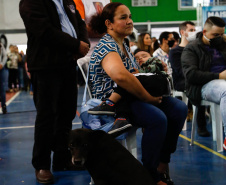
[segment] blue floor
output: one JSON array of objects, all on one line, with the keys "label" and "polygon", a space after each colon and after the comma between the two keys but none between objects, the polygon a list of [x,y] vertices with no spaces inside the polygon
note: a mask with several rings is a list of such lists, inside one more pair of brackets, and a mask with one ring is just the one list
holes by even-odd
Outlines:
[{"label": "blue floor", "polygon": [[[32,97],[28,92],[21,92],[8,106],[8,114],[0,114],[0,185],[38,185],[35,178],[34,170],[31,164],[31,156],[32,152],[34,128],[33,129],[36,113]],[[172,156],[170,167],[170,174],[176,185],[226,185],[226,152],[216,153],[216,143],[212,141],[212,137],[203,138],[196,135],[195,139],[198,143],[207,147],[207,149],[204,149],[198,145],[190,146],[188,139],[190,138],[191,124],[192,123],[188,122],[188,129],[182,132],[178,142],[178,147],[176,152]],[[55,184],[60,185],[88,185],[90,181],[90,174],[86,171],[81,171],[77,172],[60,172],[54,173],[55,180]],[[142,133],[139,128],[137,132],[138,154],[139,161],[141,157],[140,140],[141,142]],[[79,88],[78,105],[78,112],[80,110],[83,88]],[[80,128],[81,124],[79,119],[77,116],[73,121],[73,128]],[[211,132],[211,124],[208,122],[208,128]]]}]

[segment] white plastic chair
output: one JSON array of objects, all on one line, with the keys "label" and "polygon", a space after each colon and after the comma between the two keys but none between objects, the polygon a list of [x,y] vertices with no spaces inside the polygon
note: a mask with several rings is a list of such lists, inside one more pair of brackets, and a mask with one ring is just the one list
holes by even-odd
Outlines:
[{"label": "white plastic chair", "polygon": [[[135,127],[133,128],[131,128],[129,132],[128,130],[128,134],[127,137],[123,140],[119,140],[120,143],[136,158],[137,158],[137,147],[136,136],[136,132],[137,128]],[[84,57],[77,60],[77,62],[78,66],[81,71],[82,74],[85,81],[85,83],[87,79],[86,75],[87,71],[89,65],[90,57]],[[89,86],[86,88],[88,89],[89,97],[92,98],[91,93]],[[93,185],[94,185],[94,182],[92,178],[91,177],[91,182],[88,184]]]},{"label": "white plastic chair", "polygon": [[[218,152],[222,152],[223,150],[223,132],[222,117],[220,111],[220,105],[215,103],[204,100],[202,100],[201,103],[202,106],[210,106],[210,110],[211,116],[212,127],[213,141],[216,141],[217,143],[217,150]],[[191,140],[191,144],[192,146],[194,142],[194,138],[197,122],[197,111],[196,106],[193,105],[193,118],[192,123]]]},{"label": "white plastic chair", "polygon": [[[85,82],[86,82],[86,78],[87,70],[89,65],[90,57],[84,57],[79,59],[78,58],[77,63],[79,68],[81,72]],[[89,97],[92,98],[91,92],[89,86],[87,87],[88,91]]]},{"label": "white plastic chair", "polygon": [[[185,92],[184,92],[173,90],[173,97],[179,97],[177,96],[182,97],[182,101],[187,105],[188,103],[188,99]],[[187,119],[186,119],[182,130],[187,130]]]}]

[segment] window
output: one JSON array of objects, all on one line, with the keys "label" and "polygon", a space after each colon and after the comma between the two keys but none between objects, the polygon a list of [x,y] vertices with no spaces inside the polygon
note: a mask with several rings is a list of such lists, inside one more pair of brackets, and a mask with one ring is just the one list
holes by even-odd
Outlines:
[{"label": "window", "polygon": [[188,10],[195,9],[193,0],[178,0],[178,9],[181,10]]},{"label": "window", "polygon": [[157,2],[159,1],[155,0],[131,0],[132,2],[132,6],[136,7],[141,6],[157,6],[158,5]]}]

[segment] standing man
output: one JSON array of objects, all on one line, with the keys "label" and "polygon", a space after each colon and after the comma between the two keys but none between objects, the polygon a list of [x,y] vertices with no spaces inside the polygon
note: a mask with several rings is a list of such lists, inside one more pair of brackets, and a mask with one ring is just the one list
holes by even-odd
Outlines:
[{"label": "standing man", "polygon": [[[185,77],[186,93],[189,99],[194,105],[199,106],[202,99],[205,100],[220,104],[220,109],[223,121],[224,131],[226,134],[226,69],[226,43],[223,37],[225,32],[225,24],[224,20],[218,17],[211,16],[207,19],[202,32],[195,41],[188,44],[183,51],[181,59],[183,69]],[[224,144],[224,148],[226,151],[226,138]]]},{"label": "standing man", "polygon": [[[196,39],[196,32],[195,25],[193,22],[189,21],[185,21],[179,25],[179,32],[181,36],[181,43],[177,46],[176,47],[171,49],[169,53],[169,61],[171,65],[172,69],[173,84],[175,90],[184,92],[185,90],[185,79],[181,63],[181,56],[184,49],[187,44],[192,41]],[[203,137],[207,137],[211,135],[210,134],[206,128],[205,108],[206,107],[200,106],[198,108],[197,120],[198,130],[198,134]],[[192,116],[192,106],[189,106],[189,111]]]},{"label": "standing man", "polygon": [[35,124],[35,131],[32,163],[34,167],[37,181],[41,183],[53,183],[53,176],[51,172],[51,151],[53,151],[52,168],[53,171],[74,170],[71,161],[71,155],[68,149],[67,141],[69,133],[72,128],[72,121],[76,115],[77,97],[77,80],[76,63],[77,59],[86,55],[89,50],[89,44],[87,32],[85,24],[76,8],[73,0],[21,0],[19,6],[20,10],[20,14],[24,22],[28,38],[28,46],[27,53],[28,69],[31,74],[31,78],[34,94],[34,102],[37,110],[37,114]]}]

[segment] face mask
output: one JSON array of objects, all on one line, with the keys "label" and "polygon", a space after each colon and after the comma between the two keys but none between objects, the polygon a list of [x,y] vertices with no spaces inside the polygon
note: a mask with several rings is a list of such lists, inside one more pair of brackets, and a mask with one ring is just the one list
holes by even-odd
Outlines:
[{"label": "face mask", "polygon": [[217,49],[221,47],[222,43],[224,42],[222,37],[220,37],[222,36],[218,37],[211,39],[210,39],[209,43],[210,41],[210,46]]},{"label": "face mask", "polygon": [[221,37],[217,37],[212,39],[208,39],[204,34],[204,38],[208,41],[209,41],[211,47],[218,49],[224,41],[223,42],[223,38],[220,36]]},{"label": "face mask", "polygon": [[134,45],[130,47],[131,52],[133,53],[138,47],[135,45]]},{"label": "face mask", "polygon": [[186,37],[187,41],[190,42],[196,39],[196,32],[188,32],[188,37]]},{"label": "face mask", "polygon": [[169,48],[170,47],[172,47],[174,45],[175,41],[176,40],[170,40],[172,41],[168,41]]}]

